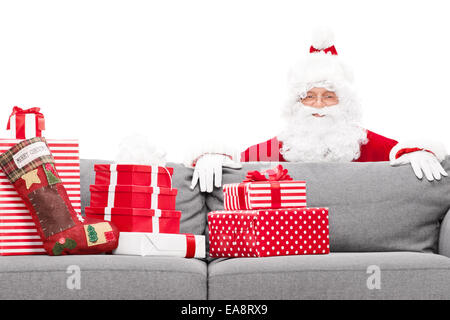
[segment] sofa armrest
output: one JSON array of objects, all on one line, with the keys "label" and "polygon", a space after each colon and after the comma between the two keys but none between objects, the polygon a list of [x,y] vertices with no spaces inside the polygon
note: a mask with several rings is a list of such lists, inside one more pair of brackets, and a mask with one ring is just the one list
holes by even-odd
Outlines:
[{"label": "sofa armrest", "polygon": [[445,256],[450,257],[450,210],[448,210],[441,224],[440,229],[439,236],[438,253]]}]

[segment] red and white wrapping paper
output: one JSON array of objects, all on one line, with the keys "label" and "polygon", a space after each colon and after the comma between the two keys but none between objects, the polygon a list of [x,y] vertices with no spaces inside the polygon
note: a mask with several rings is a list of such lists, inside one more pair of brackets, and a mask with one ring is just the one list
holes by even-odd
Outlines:
[{"label": "red and white wrapping paper", "polygon": [[120,233],[118,248],[113,251],[113,254],[122,255],[155,256],[170,256],[192,258],[205,258],[205,236],[201,235],[185,234],[155,233],[123,232]]},{"label": "red and white wrapping paper", "polygon": [[132,232],[179,233],[181,212],[180,211],[166,210],[157,210],[127,208],[114,208],[106,207],[102,208],[94,207],[85,207],[85,213],[88,218],[94,218],[112,222],[116,225],[120,232]]},{"label": "red and white wrapping paper", "polygon": [[10,132],[10,137],[13,139],[27,139],[35,137],[42,137],[42,131],[45,130],[45,122],[44,115],[40,112],[40,108],[31,108],[25,110],[19,107],[15,106],[10,116],[8,121],[7,128]]},{"label": "red and white wrapping paper", "polygon": [[224,198],[224,210],[243,210],[254,209],[277,208],[302,207],[306,207],[306,181],[259,181],[257,182],[247,182],[231,184],[227,184],[223,186]]},{"label": "red and white wrapping paper", "polygon": [[[32,219],[31,214],[14,188],[11,184],[6,176],[0,169],[0,255],[13,255],[46,254],[35,225]],[[79,145],[77,140],[58,140],[46,139],[49,147],[55,159],[55,166],[67,191],[70,200],[77,213],[81,216],[80,181]],[[23,139],[0,139],[0,153],[5,152]]]},{"label": "red and white wrapping paper", "polygon": [[95,174],[95,185],[136,185],[140,186],[163,187],[172,188],[172,180],[173,168],[157,166],[137,165],[115,164],[97,164],[94,166]]},{"label": "red and white wrapping paper", "polygon": [[134,186],[130,185],[126,186],[118,185],[90,185],[91,198],[90,205],[93,207],[111,207],[133,208],[150,209],[171,210],[175,210],[177,189],[154,187]]},{"label": "red and white wrapping paper", "polygon": [[287,209],[250,210],[244,211],[213,211],[208,214],[210,257],[259,257],[293,255],[320,254],[329,254],[329,235],[328,208],[292,208]]}]

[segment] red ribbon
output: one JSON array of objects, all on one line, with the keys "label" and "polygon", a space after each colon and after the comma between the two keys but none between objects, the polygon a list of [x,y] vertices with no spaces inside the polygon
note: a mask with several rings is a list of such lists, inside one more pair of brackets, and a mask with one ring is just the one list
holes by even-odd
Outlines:
[{"label": "red ribbon", "polygon": [[[278,181],[267,181],[270,185],[271,201],[271,208],[280,208],[281,206],[281,189],[280,182]],[[247,206],[245,194],[246,194],[246,187],[248,183],[249,182],[243,182],[245,183],[240,183],[238,186],[238,202],[239,210],[246,210],[250,209]]]},{"label": "red ribbon", "polygon": [[240,210],[244,210],[249,209],[247,206],[245,196],[245,191],[247,183],[240,183],[238,186],[238,194],[239,208]]},{"label": "red ribbon", "polygon": [[187,258],[191,258],[195,257],[195,251],[196,247],[195,236],[192,234],[185,234],[186,238],[186,253],[185,257]]},{"label": "red ribbon", "polygon": [[338,55],[337,51],[334,45],[333,45],[329,47],[324,49],[316,49],[315,47],[311,46],[310,49],[310,53],[314,53],[322,51],[325,53],[327,53],[331,52],[332,55]]},{"label": "red ribbon", "polygon": [[270,182],[271,188],[271,208],[280,208],[281,206],[281,191],[280,182],[276,181],[272,181]]},{"label": "red ribbon", "polygon": [[273,169],[266,170],[261,172],[259,171],[250,171],[247,173],[246,180],[238,186],[239,209],[243,210],[248,209],[245,199],[245,187],[248,182],[259,182],[266,181],[270,184],[271,200],[271,208],[281,208],[281,190],[280,181],[293,180],[288,174],[288,170],[283,168],[282,165],[279,165]]},{"label": "red ribbon", "polygon": [[[269,169],[264,171],[249,171],[246,176],[246,179],[242,182],[270,181],[271,181],[294,180],[288,175],[288,170],[283,168],[282,165],[279,165],[273,169]],[[267,173],[268,177],[265,177]]]},{"label": "red ribbon", "polygon": [[36,107],[35,108],[23,109],[19,107],[15,106],[14,107],[11,114],[9,117],[7,125],[7,130],[10,130],[10,125],[11,119],[14,115],[16,118],[16,139],[25,139],[25,114],[35,114],[36,122],[36,137],[40,137],[42,133],[42,130],[45,130],[45,122],[44,115],[40,112],[40,108]]}]

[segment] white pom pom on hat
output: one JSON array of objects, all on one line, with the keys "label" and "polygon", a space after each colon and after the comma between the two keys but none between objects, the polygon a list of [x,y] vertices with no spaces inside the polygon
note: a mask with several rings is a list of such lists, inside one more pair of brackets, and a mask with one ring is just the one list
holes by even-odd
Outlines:
[{"label": "white pom pom on hat", "polygon": [[323,50],[331,47],[334,46],[335,38],[333,31],[329,27],[323,26],[321,27],[317,27],[313,30],[312,35],[311,42],[311,46],[317,50]]}]

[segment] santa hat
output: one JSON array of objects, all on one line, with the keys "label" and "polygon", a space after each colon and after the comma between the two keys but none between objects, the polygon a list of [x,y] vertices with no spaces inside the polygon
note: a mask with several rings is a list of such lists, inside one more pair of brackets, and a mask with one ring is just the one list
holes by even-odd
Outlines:
[{"label": "santa hat", "polygon": [[325,86],[332,86],[336,89],[352,85],[353,81],[353,75],[351,69],[344,63],[340,60],[334,41],[334,33],[328,28],[322,27],[314,30],[311,43],[310,49],[305,58],[301,59],[290,72],[289,77],[290,86],[300,94],[305,94],[312,87],[316,85]]},{"label": "santa hat", "polygon": [[314,30],[309,51],[304,58],[299,61],[289,72],[289,93],[288,98],[282,112],[282,116],[289,120],[295,113],[298,109],[297,105],[299,98],[303,98],[312,87],[323,87],[329,90],[336,92],[339,98],[340,110],[345,113],[356,122],[360,121],[362,112],[359,99],[355,90],[353,83],[353,74],[351,68],[342,61],[339,56],[335,44],[333,32],[328,28],[322,27]]}]

